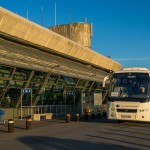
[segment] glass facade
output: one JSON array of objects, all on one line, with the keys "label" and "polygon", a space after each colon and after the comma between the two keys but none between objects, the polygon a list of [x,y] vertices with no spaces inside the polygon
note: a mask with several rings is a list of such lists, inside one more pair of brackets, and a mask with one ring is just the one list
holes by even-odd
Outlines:
[{"label": "glass facade", "polygon": [[[101,83],[96,82],[92,81],[83,80],[83,79],[74,78],[67,76],[63,76],[55,74],[51,74],[44,72],[37,71],[20,68],[11,67],[2,65],[0,67],[0,107],[20,107],[21,95],[21,89],[30,88],[32,89],[32,101],[33,105],[53,105],[74,104],[74,100],[75,98],[78,103],[81,92],[85,92],[87,93],[101,91]],[[27,106],[30,105],[31,94],[23,94],[22,101],[23,106]],[[74,94],[76,94],[76,96],[74,99]]]}]

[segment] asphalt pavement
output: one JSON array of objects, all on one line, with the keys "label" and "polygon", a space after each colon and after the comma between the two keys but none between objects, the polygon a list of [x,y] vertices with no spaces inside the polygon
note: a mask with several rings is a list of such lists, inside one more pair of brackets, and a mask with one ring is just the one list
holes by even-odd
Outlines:
[{"label": "asphalt pavement", "polygon": [[69,123],[66,123],[66,120],[61,119],[57,119],[37,121],[31,121],[31,130],[26,130],[26,119],[20,120],[14,120],[14,133],[8,133],[8,121],[4,124],[0,125],[0,149],[3,150],[102,150],[130,150],[141,149],[146,150],[150,149],[150,124],[130,122],[118,123],[114,121],[107,120],[107,118],[97,118],[84,121],[86,120],[81,120],[77,122],[73,120]]}]

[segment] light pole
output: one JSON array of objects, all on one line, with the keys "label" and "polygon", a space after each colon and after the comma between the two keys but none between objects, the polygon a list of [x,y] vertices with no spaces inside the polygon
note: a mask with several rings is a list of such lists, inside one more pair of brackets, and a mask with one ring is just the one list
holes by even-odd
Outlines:
[{"label": "light pole", "polygon": [[22,119],[22,96],[23,98],[22,88],[21,90],[21,121]]}]

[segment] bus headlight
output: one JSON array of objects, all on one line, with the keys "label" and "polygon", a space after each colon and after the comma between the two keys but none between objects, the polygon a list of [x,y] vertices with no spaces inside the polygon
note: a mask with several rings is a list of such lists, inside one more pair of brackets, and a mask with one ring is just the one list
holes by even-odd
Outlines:
[{"label": "bus headlight", "polygon": [[111,111],[115,111],[115,107],[114,103],[112,103],[110,109],[111,107]]},{"label": "bus headlight", "polygon": [[149,110],[147,109],[139,109],[139,112],[147,112]]},{"label": "bus headlight", "polygon": [[111,111],[115,111],[115,108],[111,108]]}]

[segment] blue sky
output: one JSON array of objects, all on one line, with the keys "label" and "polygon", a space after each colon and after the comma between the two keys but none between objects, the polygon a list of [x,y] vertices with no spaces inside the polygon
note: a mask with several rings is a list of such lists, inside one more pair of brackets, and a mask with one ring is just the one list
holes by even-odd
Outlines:
[{"label": "blue sky", "polygon": [[[54,2],[56,1],[56,25],[65,24],[75,22],[83,22],[85,17],[87,18],[87,22],[93,24],[93,28],[92,49],[97,52],[101,54],[106,56],[110,56],[113,60],[117,61],[123,65],[123,67],[146,67],[150,70],[150,0],[0,0],[0,5],[5,8],[23,17],[27,18],[27,11],[28,13],[28,19],[32,21],[45,27],[54,26],[55,24]],[[43,11],[43,17],[41,17],[41,8]]]}]

